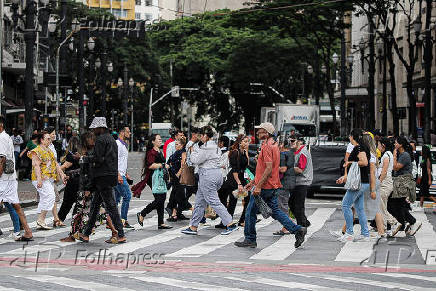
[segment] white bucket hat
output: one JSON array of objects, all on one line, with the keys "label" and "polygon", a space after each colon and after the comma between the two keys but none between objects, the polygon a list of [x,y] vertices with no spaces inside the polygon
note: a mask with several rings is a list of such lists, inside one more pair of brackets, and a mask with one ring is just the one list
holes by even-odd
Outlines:
[{"label": "white bucket hat", "polygon": [[92,122],[90,126],[89,125],[89,129],[102,128],[107,128],[106,119],[105,117],[95,117]]}]

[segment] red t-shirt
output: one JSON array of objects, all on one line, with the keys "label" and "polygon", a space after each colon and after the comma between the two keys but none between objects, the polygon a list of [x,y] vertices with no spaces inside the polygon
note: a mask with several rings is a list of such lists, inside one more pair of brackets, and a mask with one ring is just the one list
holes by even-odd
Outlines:
[{"label": "red t-shirt", "polygon": [[166,151],[168,144],[172,142],[173,141],[175,140],[170,137],[164,144],[163,149],[163,154],[166,159]]},{"label": "red t-shirt", "polygon": [[280,181],[279,175],[280,157],[280,153],[279,149],[278,144],[272,137],[262,144],[260,153],[258,157],[256,169],[255,181],[255,185],[258,184],[266,168],[266,163],[272,163],[272,170],[271,174],[265,182],[261,187],[263,189],[278,189],[283,187]]}]

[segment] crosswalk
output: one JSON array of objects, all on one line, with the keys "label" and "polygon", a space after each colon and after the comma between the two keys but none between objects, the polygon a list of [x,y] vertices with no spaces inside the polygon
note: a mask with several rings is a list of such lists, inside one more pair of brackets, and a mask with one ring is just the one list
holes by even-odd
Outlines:
[{"label": "crosswalk", "polygon": [[232,274],[215,272],[209,273],[189,273],[179,274],[174,272],[164,273],[105,271],[101,276],[97,276],[93,273],[86,275],[71,275],[67,273],[45,274],[33,274],[29,272],[21,272],[17,274],[2,275],[0,283],[0,290],[25,290],[34,289],[39,286],[45,290],[58,290],[62,288],[78,290],[94,290],[98,291],[119,290],[171,290],[180,289],[209,291],[210,290],[234,291],[251,290],[287,290],[291,289],[306,290],[370,290],[374,291],[391,289],[398,290],[422,291],[433,290],[436,279],[435,273],[418,274],[402,273],[347,273],[340,275],[332,273],[313,273],[293,272],[285,274],[273,273],[243,274]]},{"label": "crosswalk", "polygon": [[[25,247],[4,235],[0,238],[0,257],[9,258],[27,256],[32,257],[57,250],[62,250],[67,259],[72,259],[78,248],[85,249],[90,252],[96,252],[104,247],[108,253],[117,254],[124,254],[140,252],[160,252],[169,260],[185,259],[194,260],[198,258],[215,261],[263,262],[267,261],[277,263],[328,264],[346,262],[360,264],[372,256],[377,247],[379,252],[388,249],[394,246],[408,244],[413,251],[407,260],[402,263],[425,265],[429,251],[436,249],[436,235],[431,212],[413,212],[414,216],[423,223],[421,230],[417,232],[416,237],[406,237],[402,235],[384,242],[373,240],[369,242],[354,242],[340,243],[328,233],[330,229],[338,230],[343,222],[340,209],[332,207],[307,208],[308,219],[311,223],[304,244],[298,249],[293,248],[295,239],[293,235],[275,237],[271,234],[282,227],[271,218],[262,220],[257,223],[258,248],[252,249],[238,249],[233,243],[244,238],[243,227],[227,236],[220,235],[220,229],[215,229],[214,225],[219,223],[219,219],[199,228],[199,236],[188,236],[181,233],[182,229],[186,228],[188,221],[173,223],[174,228],[169,230],[157,230],[157,214],[152,215],[145,218],[143,227],[133,223],[136,219],[135,214],[142,209],[144,205],[137,204],[129,210],[129,218],[134,229],[127,232],[128,243],[116,245],[104,244],[104,238],[110,237],[110,231],[103,226],[97,228],[95,234],[90,237],[90,243],[85,245],[80,242],[63,243],[58,240],[67,236],[70,228],[58,228],[46,231],[34,231],[35,241],[29,243]],[[0,225],[5,232],[8,228],[2,227],[9,222],[6,215],[0,216]],[[30,210],[25,212],[29,221],[35,220],[36,214],[35,210]],[[242,211],[242,205],[238,204],[236,211],[237,218]],[[31,226],[36,227],[32,221]]]}]

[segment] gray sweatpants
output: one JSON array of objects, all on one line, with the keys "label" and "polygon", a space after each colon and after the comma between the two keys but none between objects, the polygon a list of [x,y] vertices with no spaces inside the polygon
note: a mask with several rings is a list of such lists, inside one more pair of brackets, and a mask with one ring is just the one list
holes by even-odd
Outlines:
[{"label": "gray sweatpants", "polygon": [[286,214],[288,215],[289,213],[289,206],[288,206],[290,195],[290,191],[286,189],[280,188],[282,189],[278,189],[278,208]]},{"label": "gray sweatpants", "polygon": [[232,221],[232,217],[228,212],[225,206],[221,203],[217,192],[220,188],[223,182],[222,174],[221,169],[207,169],[199,168],[199,179],[198,190],[196,194],[194,210],[190,222],[191,226],[197,227],[204,216],[205,208],[209,205],[214,209],[217,215],[221,218],[223,225],[229,225]]}]

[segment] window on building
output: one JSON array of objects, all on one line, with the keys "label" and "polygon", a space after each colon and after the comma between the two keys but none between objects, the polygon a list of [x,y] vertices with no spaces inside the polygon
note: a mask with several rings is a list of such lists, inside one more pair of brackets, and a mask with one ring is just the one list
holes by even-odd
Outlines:
[{"label": "window on building", "polygon": [[151,14],[146,13],[145,16],[145,20],[147,20],[152,21],[153,19],[153,15]]},{"label": "window on building", "polygon": [[127,16],[127,10],[125,10],[113,9],[113,12],[112,12],[115,17],[120,18],[126,18]]},{"label": "window on building", "polygon": [[153,4],[152,5],[152,0],[145,0],[145,6],[152,6]]},{"label": "window on building", "polygon": [[141,5],[142,0],[135,0],[135,4],[137,5]]},{"label": "window on building", "polygon": [[135,18],[136,20],[140,20],[141,18],[141,13],[135,13]]}]

